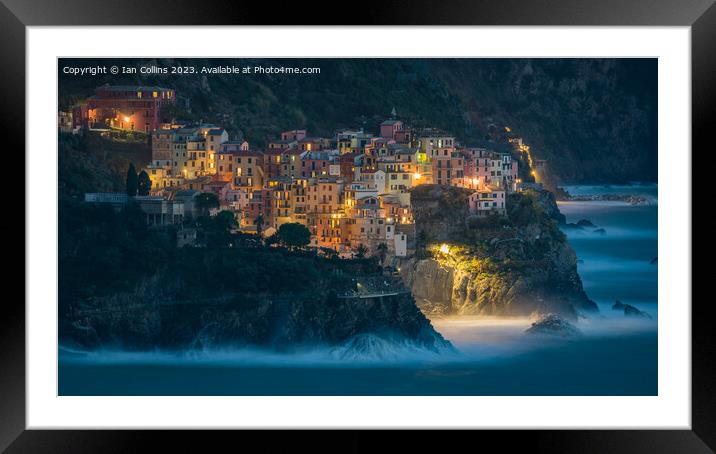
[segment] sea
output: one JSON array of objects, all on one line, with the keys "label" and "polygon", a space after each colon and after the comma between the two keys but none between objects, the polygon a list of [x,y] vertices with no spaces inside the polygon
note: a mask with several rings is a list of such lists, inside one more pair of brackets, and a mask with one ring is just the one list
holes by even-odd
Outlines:
[{"label": "sea", "polygon": [[[657,235],[658,187],[653,185],[605,186],[566,186],[570,194],[629,194],[646,196],[648,204],[632,205],[622,202],[559,202],[559,208],[570,224],[586,218],[596,227],[579,230],[565,229],[565,233],[578,258],[578,270],[588,296],[599,305],[599,314],[576,322],[582,335],[572,338],[526,335],[532,321],[524,318],[458,317],[432,319],[432,326],[454,345],[455,351],[429,352],[406,345],[388,344],[380,339],[368,337],[361,340],[359,350],[354,346],[314,349],[285,354],[256,350],[195,352],[181,354],[162,352],[79,351],[59,346],[58,395],[193,395],[197,396],[220,395],[378,395],[593,396],[658,395],[657,353],[658,281]],[[616,300],[632,305],[648,314],[650,318],[631,318],[611,308]],[[605,233],[593,232],[601,227]]]}]

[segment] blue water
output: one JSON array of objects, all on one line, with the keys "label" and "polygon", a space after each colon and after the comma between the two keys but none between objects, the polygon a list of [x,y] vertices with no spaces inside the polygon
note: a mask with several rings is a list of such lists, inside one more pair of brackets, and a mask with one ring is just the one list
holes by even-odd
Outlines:
[{"label": "blue water", "polygon": [[[657,254],[657,222],[656,187],[587,187],[567,188],[571,193],[632,193],[647,191],[653,202],[650,206],[632,206],[620,203],[586,202],[561,204],[560,209],[571,223],[585,217],[608,232],[603,236],[589,232],[568,232],[568,238],[581,261],[578,268],[588,295],[600,305],[600,315],[578,322],[584,336],[569,340],[526,336],[523,331],[531,325],[528,319],[512,318],[459,317],[432,320],[434,327],[454,344],[459,352],[437,354],[407,347],[372,343],[370,351],[355,352],[349,349],[314,349],[283,355],[253,350],[193,353],[180,355],[167,353],[81,352],[60,349],[59,395],[656,395],[658,391],[657,372],[657,266],[648,263]],[[652,314],[652,319],[632,319],[610,309],[616,298]]]},{"label": "blue water", "polygon": [[655,315],[657,310],[658,264],[649,264],[658,254],[658,220],[657,187],[653,185],[638,186],[616,186],[604,187],[596,186],[566,187],[571,194],[605,193],[618,194],[633,194],[647,197],[649,204],[635,206],[619,202],[560,202],[559,207],[569,223],[575,223],[581,219],[588,219],[598,228],[605,228],[606,235],[595,234],[591,228],[584,231],[566,230],[567,236],[579,259],[578,270],[588,295],[600,305],[600,309],[609,311],[616,298]]}]

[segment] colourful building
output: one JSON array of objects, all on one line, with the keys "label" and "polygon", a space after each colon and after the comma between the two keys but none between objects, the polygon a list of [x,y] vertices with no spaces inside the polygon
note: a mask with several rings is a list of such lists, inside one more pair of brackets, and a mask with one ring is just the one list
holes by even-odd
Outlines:
[{"label": "colourful building", "polygon": [[486,216],[490,214],[496,214],[503,215],[506,213],[505,196],[505,191],[501,189],[486,187],[471,194],[468,200],[470,213],[480,216]]},{"label": "colourful building", "polygon": [[168,104],[174,104],[176,100],[175,90],[156,86],[116,86],[104,85],[95,89],[95,94],[73,109],[73,118],[74,126],[93,128],[111,128],[148,133],[158,128],[162,121],[161,115],[163,107]]},{"label": "colourful building", "polygon": [[386,138],[396,140],[396,134],[403,130],[404,125],[402,121],[398,120],[385,120],[380,125],[380,136]]}]

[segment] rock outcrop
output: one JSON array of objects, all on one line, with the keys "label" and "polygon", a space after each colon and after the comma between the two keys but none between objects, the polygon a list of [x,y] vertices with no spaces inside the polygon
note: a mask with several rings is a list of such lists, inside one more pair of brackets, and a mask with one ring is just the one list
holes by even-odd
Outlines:
[{"label": "rock outcrop", "polygon": [[645,318],[652,318],[647,312],[642,311],[635,307],[631,305],[624,303],[617,299],[612,307],[612,311],[613,310],[621,311],[626,317]]},{"label": "rock outcrop", "polygon": [[564,337],[577,337],[581,335],[581,332],[576,327],[566,320],[555,314],[548,314],[543,316],[524,332],[534,335],[537,334]]},{"label": "rock outcrop", "polygon": [[409,293],[369,298],[340,298],[336,294],[324,293],[319,290],[315,294],[235,295],[217,299],[160,302],[135,298],[131,302],[114,298],[94,301],[93,307],[78,312],[72,321],[63,327],[64,342],[74,343],[86,348],[115,347],[127,350],[195,350],[246,347],[257,347],[285,351],[297,348],[316,346],[337,346],[352,342],[364,335],[369,335],[386,343],[396,342],[435,352],[452,348],[450,343],[434,330],[430,322],[418,309]]},{"label": "rock outcrop", "polygon": [[[412,200],[420,251],[413,257],[403,260],[400,266],[400,273],[406,285],[410,287],[419,307],[427,314],[486,315],[523,315],[554,313],[573,320],[581,313],[598,310],[596,304],[587,297],[576,269],[576,255],[557,226],[560,218],[554,197],[548,191],[510,195],[507,217],[472,220],[467,210],[466,198],[470,191],[453,187],[427,186],[413,189]],[[452,245],[448,254],[441,253],[436,246],[443,243]]]}]

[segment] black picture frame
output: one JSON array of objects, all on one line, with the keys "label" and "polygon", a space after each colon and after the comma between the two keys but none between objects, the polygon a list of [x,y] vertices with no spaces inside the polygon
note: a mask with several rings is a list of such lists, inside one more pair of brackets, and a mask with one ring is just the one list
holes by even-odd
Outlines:
[{"label": "black picture frame", "polygon": [[[98,0],[0,0],[0,69],[2,73],[0,119],[6,137],[17,140],[16,149],[25,149],[25,29],[29,26],[99,25],[393,25],[640,26],[691,26],[692,52],[692,148],[708,152],[715,96],[712,87],[716,86],[716,7],[713,0],[562,0],[418,1],[363,2],[344,5],[352,11],[343,14],[338,4],[324,20],[317,12],[324,7],[307,5],[301,2],[286,2],[277,7],[267,3],[221,0],[194,2],[179,0],[102,2]],[[508,434],[502,431],[484,431],[467,436],[482,447],[496,440],[506,448],[527,447],[532,451],[629,452],[714,452],[716,448],[716,402],[715,345],[708,299],[693,301],[692,310],[692,430],[582,430],[518,431]],[[0,324],[0,448],[13,452],[121,452],[138,450],[157,437],[167,451],[171,445],[187,447],[188,437],[199,436],[217,443],[237,437],[234,432],[190,434],[173,431],[53,431],[25,430],[25,310],[20,298],[5,297]],[[335,431],[330,442],[337,451],[373,450],[372,433]],[[295,448],[308,441],[305,434],[292,433],[290,437],[241,433],[240,438],[247,448],[252,437],[258,439],[267,450],[288,442]],[[404,448],[408,440],[425,448],[444,445],[444,436],[412,431],[395,444]]]}]

